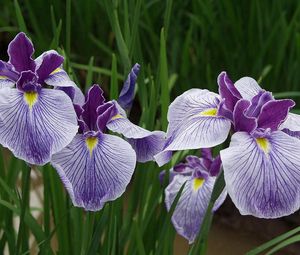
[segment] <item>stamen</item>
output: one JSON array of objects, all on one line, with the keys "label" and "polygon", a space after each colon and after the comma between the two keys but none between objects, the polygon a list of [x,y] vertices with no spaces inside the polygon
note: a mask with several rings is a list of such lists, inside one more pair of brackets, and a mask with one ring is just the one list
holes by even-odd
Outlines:
[{"label": "stamen", "polygon": [[200,115],[203,116],[216,116],[217,114],[217,108],[209,108],[211,109],[207,109],[201,112]]},{"label": "stamen", "polygon": [[89,137],[87,138],[86,139],[86,144],[88,149],[90,153],[90,156],[92,156],[92,153],[98,142],[98,138],[96,137]]},{"label": "stamen", "polygon": [[201,188],[205,181],[205,179],[201,178],[195,178],[193,181],[193,189],[194,191],[198,191],[199,188]]},{"label": "stamen", "polygon": [[29,92],[25,92],[24,95],[24,99],[27,104],[28,105],[31,110],[33,106],[37,101],[38,97],[38,93],[33,91]]}]

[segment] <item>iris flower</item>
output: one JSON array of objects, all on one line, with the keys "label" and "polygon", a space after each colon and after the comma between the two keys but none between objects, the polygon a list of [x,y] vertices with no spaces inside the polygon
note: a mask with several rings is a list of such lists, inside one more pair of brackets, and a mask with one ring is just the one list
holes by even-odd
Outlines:
[{"label": "iris flower", "polygon": [[[123,194],[133,174],[137,160],[142,161],[153,160],[153,156],[161,150],[164,143],[165,133],[157,131],[151,132],[140,127],[132,123],[127,119],[125,111],[120,105],[121,104],[125,107],[130,106],[133,98],[132,88],[135,84],[136,77],[138,66],[134,66],[127,79],[118,101],[110,101],[106,102],[101,88],[97,85],[93,85],[89,90],[83,105],[74,105],[77,113],[79,128],[79,132],[68,146],[58,153],[53,156],[51,163],[55,167],[71,198],[74,205],[90,211],[96,211],[101,209],[107,201],[114,200]],[[127,138],[129,142],[115,135],[106,134],[107,129],[122,134]]]},{"label": "iris flower", "polygon": [[233,133],[229,148],[222,150],[220,154],[222,161],[227,191],[242,215],[252,215],[263,218],[276,218],[291,214],[300,208],[300,142],[299,138],[300,124],[300,116],[288,112],[295,104],[291,99],[275,100],[271,93],[262,89],[253,78],[243,77],[234,84],[224,71],[218,76],[219,94],[200,89],[191,89],[175,99],[170,106],[168,115],[169,127],[167,134],[168,139],[163,151],[156,156],[160,164],[164,164],[169,159],[171,151],[217,146],[226,140],[231,129]]},{"label": "iris flower", "polygon": [[78,129],[76,115],[70,98],[61,90],[46,88],[45,84],[57,87],[65,87],[76,86],[61,67],[64,59],[56,52],[52,50],[44,53],[35,60],[32,58],[34,51],[32,43],[24,33],[19,33],[10,43],[8,48],[9,62],[0,61],[0,143],[11,150],[15,156],[31,164],[42,165],[50,161],[51,156],[69,144],[75,135]]},{"label": "iris flower", "polygon": [[[186,156],[186,163],[180,163],[170,170],[170,182],[165,191],[165,201],[167,209],[170,210],[171,206],[182,186],[185,183],[183,190],[174,211],[172,218],[172,222],[177,232],[189,241],[189,243],[193,243],[201,227],[211,196],[214,185],[216,180],[216,176],[219,174],[221,162],[219,156],[213,160],[210,149],[203,149],[201,158],[194,156]],[[225,200],[227,194],[224,190],[214,205],[213,211],[217,210]]]}]

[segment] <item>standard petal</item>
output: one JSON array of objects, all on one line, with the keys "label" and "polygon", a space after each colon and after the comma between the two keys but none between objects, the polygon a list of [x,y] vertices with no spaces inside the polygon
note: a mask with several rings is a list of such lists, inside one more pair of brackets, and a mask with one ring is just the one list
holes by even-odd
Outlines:
[{"label": "standard petal", "polygon": [[3,146],[8,148],[13,152],[15,156],[22,159],[31,164],[42,165],[50,161],[52,154],[59,151],[71,142],[78,130],[76,114],[71,101],[67,95],[63,92],[58,90],[42,89],[38,95],[31,94],[26,98],[23,92],[16,89],[5,88],[0,90],[0,142]]},{"label": "standard petal", "polygon": [[11,63],[14,67],[17,72],[19,72],[29,70],[34,71],[35,69],[35,63],[33,59],[32,58],[34,51],[33,45],[29,38],[27,37],[25,33],[21,32],[21,33],[17,34],[15,38],[11,41],[8,47],[9,63]]},{"label": "standard petal", "polygon": [[64,91],[71,99],[74,105],[75,104],[81,106],[83,105],[85,101],[85,97],[80,88],[75,85],[74,87],[55,87],[55,89],[58,89]]},{"label": "standard petal", "polygon": [[244,132],[238,132],[233,135],[229,148],[225,149],[220,152],[223,166],[226,185],[227,190],[231,198],[242,215],[251,215],[261,218],[277,218],[291,214],[300,208],[300,141],[288,135],[281,131],[275,131],[265,138],[255,138]]},{"label": "standard petal", "polygon": [[137,160],[140,162],[144,162],[154,160],[154,156],[162,150],[166,140],[166,134],[161,131],[149,131],[134,124],[128,119],[123,115],[119,114],[114,117],[111,120],[107,125],[107,128],[112,131],[124,135],[135,150],[137,154]]},{"label": "standard petal", "polygon": [[256,118],[252,117],[248,117],[245,112],[247,112],[246,111],[250,105],[250,101],[243,99],[242,99],[238,101],[235,107],[233,114],[233,119],[235,131],[245,131],[249,133],[250,133],[255,129],[257,128],[257,122]]},{"label": "standard petal", "polygon": [[99,210],[103,207],[105,202],[115,200],[123,194],[133,174],[136,162],[136,157],[135,153],[129,144],[121,138],[111,135],[101,134],[92,148],[88,148],[87,143],[87,138],[79,134],[73,140],[69,145],[60,152],[54,155],[51,162],[56,169],[61,179],[69,193],[73,203],[76,206],[82,207],[90,211],[95,211]]},{"label": "standard petal", "polygon": [[287,118],[280,126],[279,128],[282,129],[289,129],[291,131],[300,131],[300,115],[292,113],[288,113]]},{"label": "standard petal", "polygon": [[176,207],[172,217],[172,222],[177,232],[184,237],[189,240],[189,243],[193,243],[199,231],[209,203],[211,196],[212,191],[215,181],[215,177],[209,177],[203,182],[189,176],[176,175],[168,186],[165,191],[165,203],[169,211],[175,198],[183,184],[186,183]]},{"label": "standard petal", "polygon": [[260,90],[262,90],[260,86],[258,84],[253,78],[249,77],[244,77],[235,82],[234,86],[235,86],[241,95],[243,99],[251,100]]}]

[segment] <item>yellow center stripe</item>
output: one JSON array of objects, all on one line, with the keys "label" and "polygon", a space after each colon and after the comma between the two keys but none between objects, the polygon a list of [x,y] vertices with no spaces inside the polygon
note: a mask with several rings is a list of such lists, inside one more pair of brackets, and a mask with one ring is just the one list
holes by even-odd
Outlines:
[{"label": "yellow center stripe", "polygon": [[270,145],[268,139],[266,138],[256,138],[256,142],[257,142],[259,148],[266,153],[268,153],[270,149]]},{"label": "yellow center stripe", "polygon": [[207,109],[201,112],[200,115],[203,116],[210,116],[212,117],[217,115],[217,109],[215,108],[209,108],[211,109]]},{"label": "yellow center stripe", "polygon": [[193,189],[194,191],[198,191],[199,188],[201,188],[205,181],[203,178],[195,178],[193,181]]},{"label": "yellow center stripe", "polygon": [[86,145],[90,153],[90,156],[92,156],[92,153],[98,142],[98,138],[96,137],[90,137],[86,138]]},{"label": "yellow center stripe", "polygon": [[31,110],[33,106],[37,101],[38,99],[38,93],[36,92],[25,92],[24,95],[24,99],[26,103],[29,107]]},{"label": "yellow center stripe", "polygon": [[116,115],[111,118],[111,120],[120,119],[118,118],[123,118],[123,116],[119,114]]},{"label": "yellow center stripe", "polygon": [[56,68],[55,70],[50,73],[50,75],[52,75],[61,71],[63,69],[59,68]]}]

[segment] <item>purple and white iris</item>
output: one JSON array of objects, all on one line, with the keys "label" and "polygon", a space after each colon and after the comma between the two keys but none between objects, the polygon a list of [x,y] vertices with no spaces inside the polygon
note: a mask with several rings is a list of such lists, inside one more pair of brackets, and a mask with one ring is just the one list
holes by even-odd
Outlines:
[{"label": "purple and white iris", "polygon": [[275,100],[271,93],[262,89],[253,78],[243,77],[234,84],[224,71],[218,76],[219,95],[208,90],[196,89],[191,89],[175,99],[169,108],[168,116],[169,124],[167,135],[167,141],[163,151],[155,156],[160,166],[170,159],[172,151],[180,150],[212,147],[225,142],[231,129],[233,133],[230,145],[227,149],[222,150],[220,154],[222,161],[227,191],[242,215],[252,215],[263,218],[274,218],[288,215],[299,209],[300,205],[300,142],[299,138],[300,124],[300,116],[288,112],[295,104],[291,99]]},{"label": "purple and white iris", "polygon": [[[120,105],[121,104],[128,109],[131,105],[136,78],[139,66],[135,65],[131,71],[125,83],[118,101],[111,101],[105,102],[102,89],[97,85],[93,85],[88,91],[85,101],[82,105],[74,104],[78,119],[79,131],[73,140],[68,146],[58,153],[53,155],[51,163],[55,167],[71,198],[74,205],[92,211],[100,210],[104,206],[105,202],[114,200],[122,195],[131,179],[137,161],[145,162],[153,159],[153,156],[161,150],[165,142],[165,133],[157,131],[150,132],[132,123],[127,119],[125,111]],[[105,134],[108,129],[123,135],[128,139],[128,142],[115,135]]]},{"label": "purple and white iris", "polygon": [[[170,170],[170,182],[165,191],[165,203],[169,211],[175,199],[183,184],[185,183],[185,185],[172,216],[172,222],[177,232],[184,237],[188,239],[189,243],[193,243],[201,227],[211,196],[214,185],[216,180],[216,176],[219,174],[221,165],[220,157],[213,159],[209,149],[203,149],[201,158],[194,156],[186,156],[186,163],[180,163]],[[217,210],[225,200],[227,193],[223,191],[213,207],[213,211]]]},{"label": "purple and white iris", "polygon": [[52,50],[44,53],[35,60],[32,58],[34,51],[32,43],[24,33],[19,33],[8,46],[9,62],[0,61],[0,143],[11,150],[15,156],[22,159],[31,164],[42,165],[50,161],[51,156],[62,149],[71,142],[78,129],[76,116],[71,99],[62,91],[55,89],[50,89],[44,86],[45,84],[57,87],[72,87],[76,86],[61,67],[64,60],[58,53]]}]

